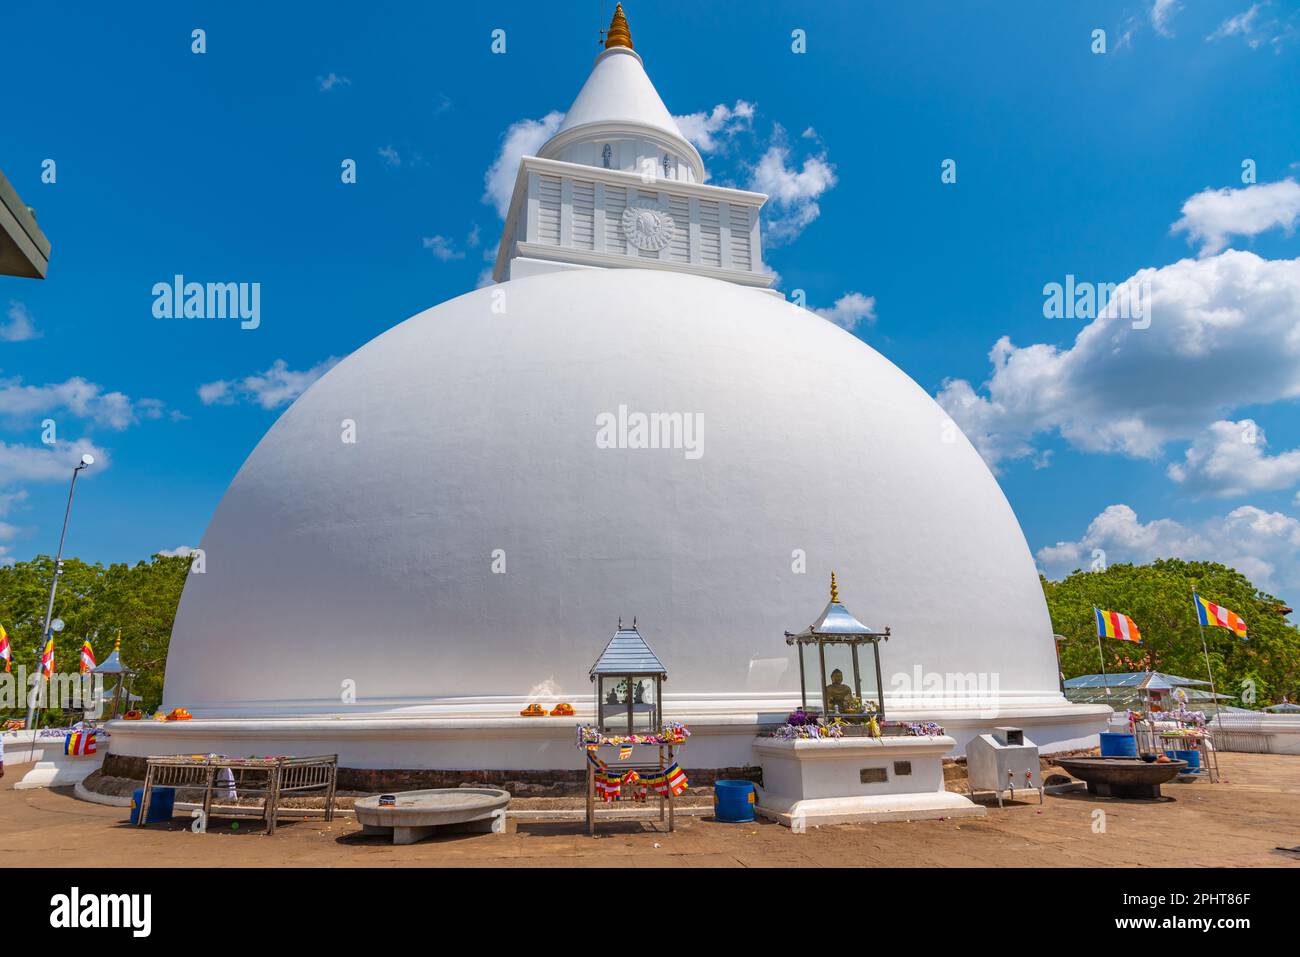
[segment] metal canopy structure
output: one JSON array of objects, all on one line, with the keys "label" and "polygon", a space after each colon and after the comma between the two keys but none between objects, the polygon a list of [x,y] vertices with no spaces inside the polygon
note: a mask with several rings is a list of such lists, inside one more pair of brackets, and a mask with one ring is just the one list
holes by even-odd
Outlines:
[{"label": "metal canopy structure", "polygon": [[1076,703],[1107,704],[1116,709],[1132,709],[1136,705],[1146,705],[1148,710],[1155,696],[1181,689],[1187,705],[1210,705],[1220,709],[1218,702],[1233,700],[1229,696],[1202,689],[1211,684],[1205,680],[1188,678],[1155,671],[1082,675],[1064,681],[1066,699]]},{"label": "metal canopy structure", "polygon": [[1130,688],[1144,690],[1172,690],[1177,687],[1202,686],[1210,684],[1207,680],[1194,679],[1153,671],[1142,672],[1083,675],[1068,679],[1064,682],[1066,689],[1087,688]]},{"label": "metal canopy structure", "polygon": [[91,670],[91,674],[114,675],[118,680],[113,689],[111,718],[119,718],[121,706],[124,701],[129,709],[132,701],[141,700],[140,696],[132,695],[130,688],[137,671],[126,666],[120,658],[120,645],[121,639],[119,634],[112,652],[99,664]]},{"label": "metal canopy structure", "polygon": [[[828,719],[841,718],[856,720],[871,717],[884,717],[882,684],[878,641],[890,638],[890,628],[878,630],[863,624],[840,602],[835,575],[832,571],[830,601],[816,621],[799,633],[785,632],[786,644],[798,646],[802,707],[806,711],[808,707],[806,678],[805,651],[814,644],[817,648],[823,716]],[[843,681],[827,684],[826,647],[838,645],[849,645],[853,675],[853,699],[862,705],[861,711],[845,710],[843,693],[837,693],[832,701],[830,689]],[[875,709],[868,708],[862,698],[860,665],[858,645],[869,642],[873,650],[877,696]],[[834,669],[832,676],[840,669]]]},{"label": "metal canopy structure", "polygon": [[620,621],[618,629],[588,673],[590,680],[596,683],[598,730],[632,734],[640,731],[655,732],[662,727],[661,700],[662,684],[667,678],[667,669],[638,632],[635,619],[631,628],[625,628]]},{"label": "metal canopy structure", "polygon": [[51,246],[49,241],[36,223],[32,210],[23,202],[5,176],[0,171],[0,275],[6,275],[30,278],[45,278]]}]

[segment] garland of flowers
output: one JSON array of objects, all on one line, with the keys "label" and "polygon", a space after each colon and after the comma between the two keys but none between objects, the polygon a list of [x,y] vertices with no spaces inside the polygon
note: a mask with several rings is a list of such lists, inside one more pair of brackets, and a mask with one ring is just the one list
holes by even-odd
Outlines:
[{"label": "garland of flowers", "polygon": [[842,737],[842,726],[837,723],[827,726],[812,724],[786,724],[772,732],[772,737],[786,740],[840,738]]},{"label": "garland of flowers", "polygon": [[685,724],[678,722],[667,722],[659,732],[651,734],[606,735],[594,726],[578,725],[576,731],[576,747],[590,750],[605,745],[624,747],[639,745],[646,746],[679,745],[684,743],[691,733]]},{"label": "garland of flowers", "polygon": [[[771,732],[771,737],[787,740],[835,739],[842,738],[847,723],[838,718],[827,725],[817,724],[817,717],[798,709],[790,715],[786,724]],[[945,735],[945,728],[934,722],[880,722],[873,716],[867,724],[869,737],[880,738],[884,727],[904,729],[906,736],[928,737]]]},{"label": "garland of flowers", "polygon": [[902,725],[907,728],[909,736],[941,736],[946,733],[943,727],[935,722],[910,722]]},{"label": "garland of flowers", "polygon": [[1202,711],[1191,711],[1180,708],[1179,710],[1170,713],[1170,717],[1179,723],[1194,728],[1200,728],[1204,727],[1209,723],[1206,714]]}]

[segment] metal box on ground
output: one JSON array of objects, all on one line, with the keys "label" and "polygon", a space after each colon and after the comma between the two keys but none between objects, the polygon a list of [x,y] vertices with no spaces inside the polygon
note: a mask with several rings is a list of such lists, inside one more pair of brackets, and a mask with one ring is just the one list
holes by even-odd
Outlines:
[{"label": "metal box on ground", "polygon": [[1011,792],[1012,799],[1016,789],[1037,789],[1042,804],[1043,794],[1038,747],[1025,737],[1022,729],[1007,727],[994,728],[992,734],[982,734],[970,741],[966,749],[969,784],[972,796],[979,792],[996,792],[999,808],[1003,803],[1003,792]]}]

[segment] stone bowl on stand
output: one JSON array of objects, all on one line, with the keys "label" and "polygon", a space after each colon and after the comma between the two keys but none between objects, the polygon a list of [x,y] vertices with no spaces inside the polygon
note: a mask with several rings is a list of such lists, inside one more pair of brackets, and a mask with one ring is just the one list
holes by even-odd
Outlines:
[{"label": "stone bowl on stand", "polygon": [[417,790],[397,793],[395,805],[380,806],[380,794],[358,799],[353,806],[363,834],[391,834],[393,844],[411,844],[440,832],[453,833],[505,833],[506,807],[512,796],[506,790],[486,788],[456,788]]}]

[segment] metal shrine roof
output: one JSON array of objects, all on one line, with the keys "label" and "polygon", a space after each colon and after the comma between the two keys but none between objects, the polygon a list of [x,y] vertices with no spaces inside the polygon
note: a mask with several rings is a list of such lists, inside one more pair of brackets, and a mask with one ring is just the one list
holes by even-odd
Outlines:
[{"label": "metal shrine roof", "polygon": [[113,674],[124,675],[137,673],[132,669],[127,668],[120,658],[119,647],[115,646],[113,650],[104,660],[91,670],[92,673],[101,674]]},{"label": "metal shrine roof", "polygon": [[1143,672],[1084,675],[1065,680],[1064,684],[1067,689],[1086,688],[1131,688],[1147,690],[1171,690],[1177,687],[1208,685],[1208,680],[1192,679],[1154,671]]},{"label": "metal shrine roof", "polygon": [[639,633],[635,626],[628,628],[621,625],[589,672],[592,681],[599,675],[655,675],[667,679],[667,670]]},{"label": "metal shrine roof", "polygon": [[832,573],[831,584],[831,599],[817,620],[807,628],[796,634],[786,632],[787,644],[798,642],[804,643],[824,639],[867,639],[883,637],[887,639],[890,633],[888,628],[878,630],[862,623],[840,602],[834,573]]}]

